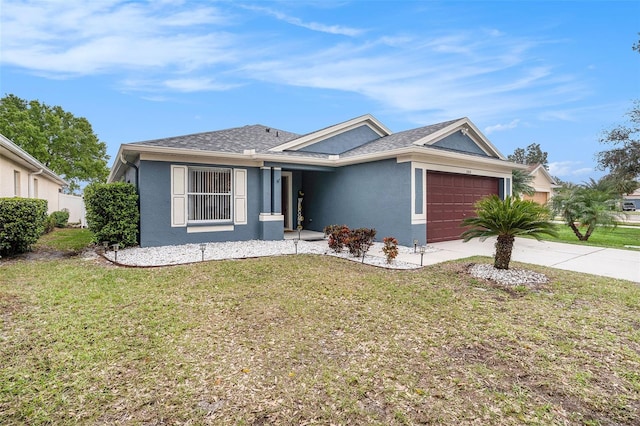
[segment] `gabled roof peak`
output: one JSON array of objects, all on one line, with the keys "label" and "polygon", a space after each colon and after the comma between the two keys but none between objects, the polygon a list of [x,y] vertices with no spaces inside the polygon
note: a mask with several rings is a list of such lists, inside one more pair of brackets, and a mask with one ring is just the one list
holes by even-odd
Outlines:
[{"label": "gabled roof peak", "polygon": [[369,113],[361,116],[309,133],[289,142],[274,147],[269,150],[273,152],[295,151],[329,138],[349,130],[362,126],[367,126],[381,137],[387,136],[393,133],[386,126]]}]

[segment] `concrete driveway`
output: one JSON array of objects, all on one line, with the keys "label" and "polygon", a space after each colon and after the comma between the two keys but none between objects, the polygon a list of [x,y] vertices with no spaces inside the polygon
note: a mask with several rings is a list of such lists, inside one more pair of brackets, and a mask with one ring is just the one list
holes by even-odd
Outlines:
[{"label": "concrete driveway", "polygon": [[[640,251],[625,250],[543,241],[526,238],[516,238],[511,260],[562,269],[640,282]],[[477,255],[493,256],[496,238],[490,238],[481,243],[477,238],[466,243],[460,240],[429,244],[428,247],[438,250],[425,253],[424,258],[425,265]],[[412,254],[411,258],[417,256]]]}]

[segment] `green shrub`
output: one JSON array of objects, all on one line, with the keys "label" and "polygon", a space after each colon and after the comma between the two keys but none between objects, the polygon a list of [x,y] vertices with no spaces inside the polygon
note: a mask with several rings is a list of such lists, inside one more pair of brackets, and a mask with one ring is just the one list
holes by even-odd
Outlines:
[{"label": "green shrub", "polygon": [[44,233],[47,234],[53,231],[56,225],[56,221],[54,217],[50,215],[46,218],[45,222],[45,226]]},{"label": "green shrub", "polygon": [[32,244],[36,243],[38,239],[44,232],[47,219],[47,201],[39,199],[11,198],[0,198],[0,256],[12,255],[29,251]]},{"label": "green shrub", "polygon": [[138,196],[133,185],[121,182],[114,183],[94,183],[87,186],[84,192],[88,228],[94,233],[94,242],[100,244],[105,241],[111,244],[119,244],[121,248],[136,245],[138,241],[138,231],[139,213],[137,204]]},{"label": "green shrub", "polygon": [[62,228],[66,227],[68,223],[69,216],[69,212],[65,210],[61,210],[63,211],[56,211],[51,213],[50,217],[55,227]]}]

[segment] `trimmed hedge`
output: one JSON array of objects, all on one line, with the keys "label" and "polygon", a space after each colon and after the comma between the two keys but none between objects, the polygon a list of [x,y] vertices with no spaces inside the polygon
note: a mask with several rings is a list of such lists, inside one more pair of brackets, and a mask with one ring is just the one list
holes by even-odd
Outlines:
[{"label": "trimmed hedge", "polygon": [[48,204],[46,200],[36,199],[14,198],[0,198],[0,256],[5,256],[23,253],[30,250],[32,244],[36,243],[40,236],[44,233],[46,223],[48,218],[47,213]]},{"label": "trimmed hedge", "polygon": [[94,233],[94,243],[101,244],[106,241],[111,245],[117,243],[122,248],[138,244],[138,224],[139,220],[138,199],[134,185],[122,182],[115,183],[94,183],[87,186],[84,191],[87,223],[89,228]]}]

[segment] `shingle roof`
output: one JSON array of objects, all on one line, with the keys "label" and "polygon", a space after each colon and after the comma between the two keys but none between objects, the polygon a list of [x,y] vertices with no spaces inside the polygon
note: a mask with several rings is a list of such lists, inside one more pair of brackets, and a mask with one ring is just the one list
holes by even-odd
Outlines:
[{"label": "shingle roof", "polygon": [[[263,125],[257,124],[221,130],[133,143],[129,144],[133,146],[137,145],[195,150],[199,151],[233,153],[241,154],[246,150],[254,150],[258,153],[269,155],[288,156],[295,158],[328,158],[328,154],[288,150],[277,152],[270,152],[269,149],[305,136]],[[460,120],[456,119],[440,123],[395,133],[380,138],[340,154],[340,158],[345,158],[388,151],[412,146],[414,142],[443,129]]]},{"label": "shingle roof", "polygon": [[341,157],[346,157],[376,153],[411,146],[413,143],[450,125],[459,120],[453,120],[436,124],[394,133],[355,148],[342,154]]},{"label": "shingle roof", "polygon": [[133,143],[129,145],[139,145],[207,151],[234,153],[243,153],[244,150],[254,149],[258,152],[263,152],[273,147],[289,141],[298,138],[298,134],[292,133],[262,125],[257,124],[240,127],[216,131],[179,136]]}]

